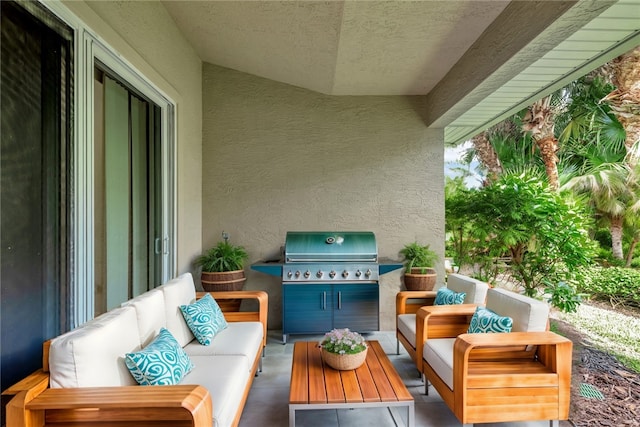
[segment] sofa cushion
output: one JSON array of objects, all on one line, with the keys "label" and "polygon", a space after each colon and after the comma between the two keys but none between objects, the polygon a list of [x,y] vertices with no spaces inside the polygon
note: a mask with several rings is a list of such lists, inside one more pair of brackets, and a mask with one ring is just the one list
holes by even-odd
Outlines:
[{"label": "sofa cushion", "polygon": [[480,304],[484,305],[487,293],[489,287],[487,283],[483,282],[461,274],[449,274],[447,277],[447,288],[455,292],[460,293],[464,292],[466,294],[463,303],[468,304]]},{"label": "sofa cushion", "polygon": [[124,363],[124,353],[140,350],[141,345],[137,322],[136,312],[133,307],[128,306],[114,309],[88,322],[76,329],[60,336],[52,340],[49,354],[50,382],[51,388],[63,388],[137,385]]},{"label": "sofa cushion", "polygon": [[144,293],[122,304],[122,306],[133,306],[136,311],[140,340],[143,347],[147,346],[159,333],[160,329],[166,326],[166,309],[164,301],[164,294],[160,289],[155,289]]},{"label": "sofa cushion", "polygon": [[511,332],[513,322],[511,317],[501,316],[486,308],[478,306],[474,314],[471,319],[467,332],[468,333],[504,333]]},{"label": "sofa cushion", "polygon": [[171,334],[166,328],[161,328],[159,333],[151,343],[140,351],[125,354],[125,362],[127,367],[138,384],[143,385],[174,385],[179,383],[193,368],[193,364],[189,357]]},{"label": "sofa cushion", "polygon": [[193,303],[188,305],[181,305],[180,308],[187,324],[198,342],[206,346],[210,345],[216,334],[227,327],[227,323],[220,307],[210,294],[206,294],[204,297]]},{"label": "sofa cushion", "polygon": [[191,356],[196,368],[182,380],[182,384],[199,384],[208,389],[213,401],[214,417],[213,423],[215,427],[223,427],[232,426],[234,418],[243,398],[244,391],[249,379],[250,372],[244,369],[243,356],[232,356]]},{"label": "sofa cushion", "polygon": [[242,356],[247,370],[251,371],[257,354],[261,352],[261,348],[263,343],[263,325],[259,322],[230,322],[227,328],[219,332],[212,341],[211,345],[205,346],[195,340],[188,344],[184,348],[185,352],[191,356],[216,356],[225,355]]},{"label": "sofa cushion", "polygon": [[402,314],[397,316],[398,324],[397,328],[402,334],[409,342],[414,349],[416,346],[416,314]]},{"label": "sofa cushion", "polygon": [[433,305],[447,305],[462,304],[466,296],[465,292],[458,293],[445,287],[440,287],[437,291],[435,300]]},{"label": "sofa cushion", "polygon": [[545,331],[547,327],[549,312],[549,308],[548,304],[537,300],[508,290],[497,288],[493,288],[488,291],[487,296],[487,308],[502,316],[510,317],[513,321],[512,332],[536,332]]},{"label": "sofa cushion", "polygon": [[452,391],[453,389],[453,349],[456,338],[445,338],[441,339],[430,339],[426,341],[423,347],[423,357],[437,374]]},{"label": "sofa cushion", "polygon": [[192,303],[196,300],[195,287],[192,277],[190,273],[186,273],[169,281],[156,289],[162,291],[165,299],[166,321],[166,327],[176,339],[181,346],[183,347],[194,339],[194,337],[185,320],[180,309],[180,305],[187,305]]}]

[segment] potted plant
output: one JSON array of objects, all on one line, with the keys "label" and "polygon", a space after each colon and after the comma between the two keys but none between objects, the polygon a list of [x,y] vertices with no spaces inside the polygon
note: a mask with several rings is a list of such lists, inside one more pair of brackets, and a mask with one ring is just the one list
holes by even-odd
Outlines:
[{"label": "potted plant", "polygon": [[344,329],[334,329],[326,334],[320,344],[323,359],[327,365],[337,370],[352,370],[357,368],[363,364],[366,358],[368,348],[364,339],[361,335],[346,328]]},{"label": "potted plant", "polygon": [[407,290],[432,290],[435,285],[437,276],[436,272],[433,267],[438,258],[437,253],[430,249],[429,245],[421,245],[415,242],[403,246],[405,247],[399,252],[404,258],[405,266],[404,283]]},{"label": "potted plant", "polygon": [[[201,277],[202,286],[205,291],[237,291],[242,289],[246,280],[244,269],[244,264],[248,257],[246,250],[242,246],[232,245],[226,236],[223,241],[221,241],[215,246],[209,249],[196,259],[195,265],[202,268]],[[236,312],[239,307],[239,301],[231,300],[234,304],[228,308],[231,310],[237,305]]]}]

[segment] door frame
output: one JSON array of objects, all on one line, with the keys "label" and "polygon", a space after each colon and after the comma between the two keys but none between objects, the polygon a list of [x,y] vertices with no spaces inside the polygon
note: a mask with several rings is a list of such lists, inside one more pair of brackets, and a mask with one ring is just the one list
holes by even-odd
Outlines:
[{"label": "door frame", "polygon": [[176,102],[86,25],[81,19],[67,9],[61,2],[37,0],[74,30],[74,78],[75,82],[74,129],[74,144],[72,156],[72,193],[71,231],[72,235],[70,301],[70,328],[74,328],[94,318],[94,108],[94,68],[97,62],[110,70],[161,108],[161,142],[162,196],[164,201],[162,209],[162,282],[166,282],[175,275],[177,261],[176,222],[177,217],[176,194],[177,183],[176,164],[177,153],[176,142],[177,136],[175,108]]}]

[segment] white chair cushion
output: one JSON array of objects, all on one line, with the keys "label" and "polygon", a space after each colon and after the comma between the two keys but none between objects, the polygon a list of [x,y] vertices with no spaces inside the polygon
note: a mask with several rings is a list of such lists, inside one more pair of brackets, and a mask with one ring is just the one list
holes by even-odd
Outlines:
[{"label": "white chair cushion", "polygon": [[183,380],[180,384],[198,384],[207,388],[212,398],[214,413],[213,423],[215,427],[226,427],[232,425],[237,410],[243,397],[244,389],[249,379],[249,372],[245,368],[243,356],[191,356],[195,368]]},{"label": "white chair cushion", "polygon": [[415,350],[416,344],[416,314],[402,314],[398,316],[398,329],[402,334],[409,342]]},{"label": "white chair cushion", "polygon": [[466,294],[463,304],[480,304],[484,305],[487,292],[489,288],[487,283],[459,274],[449,274],[447,277],[447,288],[458,293],[463,292]]},{"label": "white chair cushion", "polygon": [[166,323],[166,327],[176,339],[181,346],[183,347],[193,340],[194,336],[188,326],[180,309],[180,305],[188,305],[194,302],[196,298],[195,287],[191,273],[186,273],[171,280],[157,289],[163,292],[165,303]]},{"label": "white chair cushion", "polygon": [[251,370],[256,356],[261,350],[263,339],[263,328],[261,322],[229,322],[227,328],[219,332],[214,338],[210,345],[205,346],[194,340],[184,347],[185,352],[190,356],[212,356],[225,355],[242,356],[244,359],[243,363],[247,370]]},{"label": "white chair cushion", "polygon": [[488,290],[486,307],[501,316],[510,317],[513,321],[512,332],[535,332],[546,331],[549,313],[549,308],[548,304],[514,292],[498,288],[494,288]]},{"label": "white chair cushion", "polygon": [[453,349],[456,338],[445,338],[441,339],[431,339],[427,340],[423,348],[423,357],[437,374],[452,391],[453,389]]},{"label": "white chair cushion", "polygon": [[122,306],[132,306],[136,311],[138,325],[140,338],[143,347],[146,347],[158,334],[161,328],[166,326],[166,310],[164,296],[163,292],[158,289],[154,289],[122,304]]},{"label": "white chair cushion", "polygon": [[49,357],[50,373],[50,388],[62,388],[136,385],[136,382],[125,365],[124,354],[142,349],[137,325],[136,310],[132,307],[120,307],[112,310],[88,322],[76,329],[60,336],[52,340]]}]

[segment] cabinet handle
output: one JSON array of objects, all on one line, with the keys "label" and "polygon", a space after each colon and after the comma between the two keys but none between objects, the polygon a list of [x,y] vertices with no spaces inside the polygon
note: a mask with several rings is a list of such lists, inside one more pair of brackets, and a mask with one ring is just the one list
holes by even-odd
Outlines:
[{"label": "cabinet handle", "polygon": [[324,291],[322,297],[323,295],[322,304],[322,310],[326,310],[326,291]]},{"label": "cabinet handle", "polygon": [[339,291],[338,294],[338,309],[341,310],[341,291]]}]

